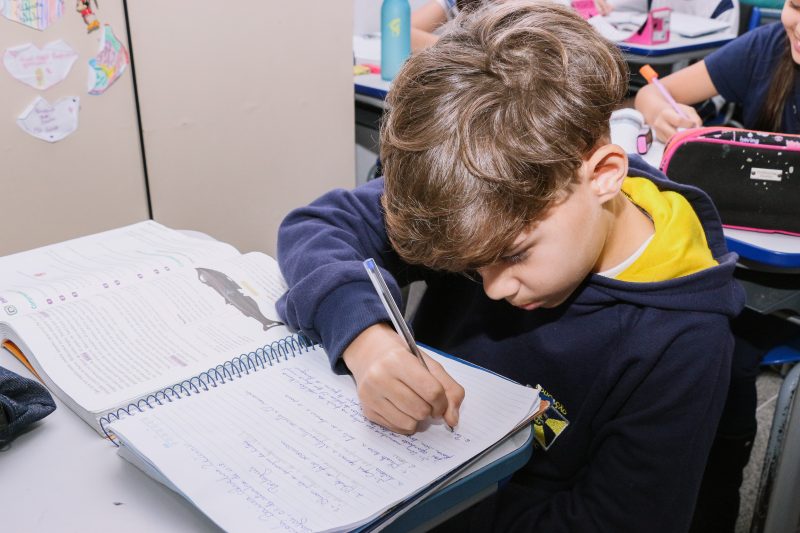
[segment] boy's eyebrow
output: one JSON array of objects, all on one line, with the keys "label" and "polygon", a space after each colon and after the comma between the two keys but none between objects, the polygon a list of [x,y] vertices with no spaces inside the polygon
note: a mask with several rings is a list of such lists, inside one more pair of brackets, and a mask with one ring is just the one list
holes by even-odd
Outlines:
[{"label": "boy's eyebrow", "polygon": [[509,257],[515,255],[524,250],[530,246],[530,241],[532,237],[531,233],[526,233],[524,237],[520,238],[519,237],[510,245],[505,249],[502,255],[503,258]]}]

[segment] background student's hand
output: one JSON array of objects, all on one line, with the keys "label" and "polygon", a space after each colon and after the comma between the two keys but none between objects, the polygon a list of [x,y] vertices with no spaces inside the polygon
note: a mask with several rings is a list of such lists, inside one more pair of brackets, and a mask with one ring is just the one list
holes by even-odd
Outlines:
[{"label": "background student's hand", "polygon": [[343,360],[354,376],[363,411],[368,419],[398,433],[411,434],[416,431],[419,423],[430,417],[443,417],[446,423],[454,428],[458,423],[458,411],[464,396],[464,389],[448,374],[438,362],[426,356],[426,362],[430,371],[426,370],[409,350],[402,338],[388,324],[382,323],[369,327],[356,337],[343,353]]},{"label": "background student's hand", "polygon": [[678,128],[694,128],[702,126],[702,120],[693,107],[681,104],[678,104],[679,107],[688,118],[683,118],[670,106],[664,106],[662,110],[656,115],[651,124],[659,141],[666,142],[677,132]]},{"label": "background student's hand", "polygon": [[606,0],[594,0],[595,6],[599,13],[604,16],[607,15],[613,11],[613,6]]}]

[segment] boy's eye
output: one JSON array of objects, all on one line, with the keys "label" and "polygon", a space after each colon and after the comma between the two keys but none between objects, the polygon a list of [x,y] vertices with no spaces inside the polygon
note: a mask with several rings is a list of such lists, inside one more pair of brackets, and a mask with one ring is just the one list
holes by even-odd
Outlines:
[{"label": "boy's eye", "polygon": [[523,262],[527,257],[528,252],[525,250],[509,256],[503,257],[503,261],[509,264],[515,264]]}]

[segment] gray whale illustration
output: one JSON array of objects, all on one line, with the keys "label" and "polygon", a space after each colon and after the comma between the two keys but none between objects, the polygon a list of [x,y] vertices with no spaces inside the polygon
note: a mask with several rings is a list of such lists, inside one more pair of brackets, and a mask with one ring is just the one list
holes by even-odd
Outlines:
[{"label": "gray whale illustration", "polygon": [[226,303],[232,305],[244,315],[254,319],[261,323],[264,330],[284,324],[282,322],[269,319],[262,314],[255,300],[244,293],[242,287],[225,274],[216,270],[205,268],[196,268],[198,275],[198,279],[204,284],[210,287],[223,297]]}]

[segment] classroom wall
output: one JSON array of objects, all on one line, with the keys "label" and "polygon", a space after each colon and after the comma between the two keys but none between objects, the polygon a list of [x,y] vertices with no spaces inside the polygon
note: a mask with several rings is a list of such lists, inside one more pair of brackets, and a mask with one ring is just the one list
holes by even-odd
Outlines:
[{"label": "classroom wall", "polygon": [[354,186],[354,115],[352,69],[352,3],[317,0],[283,2],[243,0],[231,5],[183,0],[134,0],[128,4],[154,219],[171,227],[199,230],[236,245],[241,251],[258,250],[274,253],[277,226],[286,213],[334,187]]},{"label": "classroom wall", "polygon": [[[63,81],[45,90],[38,90],[15,79],[0,65],[0,197],[3,224],[0,228],[0,256],[146,219],[148,212],[131,76],[127,72],[101,96],[88,95],[88,60],[96,55],[99,49],[100,31],[87,34],[85,23],[74,8],[74,2],[66,2],[63,17],[41,32],[0,16],[0,56],[9,48],[28,43],[41,47],[61,38],[78,53],[78,58]],[[65,96],[78,96],[80,100],[79,125],[78,130],[59,142],[51,143],[32,137],[18,127],[16,119],[38,95],[53,103]],[[100,2],[100,20],[111,24],[118,38],[127,43],[124,12],[122,2]]]}]

